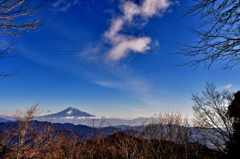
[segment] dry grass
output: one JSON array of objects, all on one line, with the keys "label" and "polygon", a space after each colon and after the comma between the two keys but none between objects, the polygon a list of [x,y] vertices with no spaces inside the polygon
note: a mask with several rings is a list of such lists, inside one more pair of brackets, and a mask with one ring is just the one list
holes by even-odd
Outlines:
[{"label": "dry grass", "polygon": [[[1,137],[0,154],[0,158],[66,158],[70,159],[83,158],[117,158],[121,159],[130,158],[137,158],[141,159],[150,158],[167,158],[171,159],[182,158],[217,158],[221,157],[221,153],[209,149],[205,146],[197,143],[191,143],[192,141],[191,129],[189,128],[189,124],[186,119],[182,119],[182,117],[173,112],[161,114],[158,119],[153,119],[151,124],[139,126],[137,130],[132,130],[127,125],[125,133],[112,131],[111,135],[107,136],[102,133],[100,128],[96,134],[95,132],[93,136],[86,133],[83,138],[75,133],[67,131],[58,131],[49,123],[43,124],[36,129],[33,124],[37,122],[30,122],[36,112],[38,106],[34,106],[24,112],[19,113],[20,115],[16,116],[18,127],[14,130],[9,132],[3,133]],[[10,144],[9,141],[14,139],[17,141]]]}]

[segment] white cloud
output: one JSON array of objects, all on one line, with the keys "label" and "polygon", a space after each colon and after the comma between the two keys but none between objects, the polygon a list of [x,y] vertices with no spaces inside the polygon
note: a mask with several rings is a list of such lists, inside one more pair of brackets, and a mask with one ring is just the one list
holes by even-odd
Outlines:
[{"label": "white cloud", "polygon": [[66,117],[60,117],[60,119],[82,119],[80,120],[89,119],[87,120],[92,119],[109,119],[109,117],[102,117],[98,116],[94,117],[76,117],[72,116],[68,116]]},{"label": "white cloud", "polygon": [[229,84],[226,86],[224,86],[219,89],[227,89],[233,86],[231,85],[233,84]]},{"label": "white cloud", "polygon": [[124,23],[123,19],[119,18],[117,19],[113,19],[111,22],[111,26],[109,30],[110,31],[105,32],[105,34],[104,34],[106,38],[107,38],[113,43],[118,43],[120,41],[124,40],[125,37],[117,34],[119,30],[120,31],[122,28]]},{"label": "white cloud", "polygon": [[81,120],[86,119],[104,119],[104,118],[108,119],[110,117],[103,117],[97,116],[95,117],[77,117],[77,119],[83,119]]},{"label": "white cloud", "polygon": [[112,50],[111,48],[108,54],[107,59],[107,60],[112,61],[117,61],[127,56],[132,51],[135,53],[145,53],[146,50],[150,49],[149,45],[151,41],[151,37],[134,37],[127,35],[118,33],[123,29],[124,25],[130,25],[133,23],[134,19],[135,16],[139,16],[145,20],[152,17],[156,15],[158,16],[162,16],[162,15],[171,4],[169,0],[144,0],[142,4],[138,5],[133,2],[127,1],[123,1],[120,5],[120,9],[122,10],[123,14],[123,15],[118,17],[111,20],[111,25],[108,31],[106,32],[105,32],[104,36],[112,46]]},{"label": "white cloud", "polygon": [[147,37],[142,37],[144,38],[138,38],[131,40],[124,40],[119,43],[110,50],[109,53],[108,58],[113,61],[116,61],[126,56],[129,52],[130,51],[139,52],[137,53],[142,53],[151,48],[147,45],[151,42],[151,39]]},{"label": "white cloud", "polygon": [[145,0],[145,2],[143,4],[141,8],[142,10],[142,15],[147,17],[151,17],[157,14],[161,15],[161,14],[165,12],[166,10],[170,5],[171,4],[169,0]]},{"label": "white cloud", "polygon": [[65,117],[60,117],[60,119],[74,119],[76,117],[72,116],[69,116]]},{"label": "white cloud", "polygon": [[73,5],[77,4],[78,2],[79,4],[78,0],[73,1],[63,0],[58,0],[56,1],[52,4],[52,8],[53,7],[55,12],[58,11],[66,12],[69,8],[70,7]]},{"label": "white cloud", "polygon": [[134,16],[140,14],[141,14],[141,8],[139,6],[132,2],[128,1],[127,1],[123,3],[122,6],[121,5],[124,15],[123,19],[125,20],[129,20],[127,21],[131,22]]}]

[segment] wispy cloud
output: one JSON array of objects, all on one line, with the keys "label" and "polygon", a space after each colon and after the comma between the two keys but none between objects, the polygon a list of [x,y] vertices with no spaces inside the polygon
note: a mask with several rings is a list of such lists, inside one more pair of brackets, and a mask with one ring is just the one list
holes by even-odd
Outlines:
[{"label": "wispy cloud", "polygon": [[92,44],[94,43],[90,43],[85,47],[86,48],[75,56],[80,57],[81,61],[86,62],[84,63],[89,63],[101,65],[105,65],[104,60],[104,55],[101,53],[107,50],[106,49],[102,44],[103,43],[98,43],[98,44],[96,43]]},{"label": "wispy cloud", "polygon": [[119,89],[120,87],[121,89],[122,84],[118,82],[111,82],[101,81],[99,82],[94,82],[97,84],[104,87],[115,88]]},{"label": "wispy cloud", "polygon": [[122,34],[119,32],[123,30],[125,24],[130,26],[135,23],[134,22],[134,18],[139,15],[142,19],[142,23],[145,24],[148,19],[154,16],[162,16],[163,14],[171,4],[169,0],[144,0],[139,6],[135,3],[130,1],[122,1],[119,7],[122,11],[123,15],[115,17],[111,20],[111,24],[109,30],[104,33],[104,36],[108,42],[112,45],[112,48],[109,50],[107,58],[108,61],[117,61],[129,55],[130,51],[134,52],[135,53],[145,53],[147,52],[145,51],[150,49],[149,45],[152,41],[150,37],[135,37],[130,35]]},{"label": "wispy cloud", "polygon": [[70,7],[80,2],[77,0],[73,1],[63,0],[58,0],[56,1],[52,4],[52,8],[53,7],[55,12],[58,11],[66,12]]},{"label": "wispy cloud", "polygon": [[229,84],[227,85],[219,88],[222,89],[227,89],[233,86],[231,85],[233,84]]},{"label": "wispy cloud", "polygon": [[151,87],[149,83],[145,81],[139,79],[139,80],[129,77],[124,79],[119,78],[119,80],[117,81],[98,81],[94,83],[104,87],[119,89],[123,90],[132,91],[138,93],[138,94],[147,95],[150,90],[150,86]]}]

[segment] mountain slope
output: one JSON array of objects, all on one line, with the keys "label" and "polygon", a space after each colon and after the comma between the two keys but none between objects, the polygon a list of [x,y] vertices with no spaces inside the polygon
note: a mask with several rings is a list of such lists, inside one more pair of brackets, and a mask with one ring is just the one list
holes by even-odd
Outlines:
[{"label": "mountain slope", "polygon": [[85,112],[83,112],[73,107],[70,107],[58,113],[48,115],[42,116],[40,117],[49,118],[58,118],[73,117],[96,117],[93,115],[89,114]]},{"label": "mountain slope", "polygon": [[0,122],[8,123],[6,122],[13,122],[11,120],[3,119],[5,118],[0,118]]}]

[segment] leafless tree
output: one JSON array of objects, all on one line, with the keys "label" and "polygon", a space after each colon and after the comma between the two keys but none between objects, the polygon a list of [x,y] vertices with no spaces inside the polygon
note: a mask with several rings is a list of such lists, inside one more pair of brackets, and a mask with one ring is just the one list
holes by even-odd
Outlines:
[{"label": "leafless tree", "polygon": [[198,136],[202,137],[200,140],[203,142],[203,136],[204,138],[205,136],[205,141],[210,145],[211,145],[218,150],[222,152],[225,152],[225,147],[226,143],[230,138],[233,132],[233,119],[227,115],[228,107],[229,105],[233,99],[233,94],[226,90],[218,91],[217,92],[216,87],[214,83],[211,83],[207,82],[206,85],[206,90],[202,90],[202,95],[194,94],[192,94],[192,99],[194,102],[193,111],[194,109],[195,122],[195,126],[199,128],[199,132]]},{"label": "leafless tree", "polygon": [[[15,39],[25,32],[27,32],[31,30],[35,30],[40,27],[43,23],[41,19],[42,19],[40,14],[39,16],[39,9],[43,7],[47,0],[41,0],[37,1],[31,0],[1,0],[0,3],[0,34],[1,38],[0,43],[0,60],[6,58],[13,57],[17,55],[16,53],[12,53],[17,50],[14,46],[15,42]],[[18,72],[16,71],[10,72],[0,71],[0,77],[9,77],[14,75]]]},{"label": "leafless tree", "polygon": [[191,148],[192,147],[188,145],[191,141],[191,133],[190,124],[187,119],[182,117],[179,111],[169,111],[164,113],[159,113],[157,118],[153,118],[151,122],[151,124],[144,126],[144,131],[142,132],[143,136],[145,142],[143,142],[145,149],[148,150],[148,155],[149,153],[152,158],[159,158],[160,153],[162,158],[177,158],[181,156],[180,158],[191,158],[192,152],[190,152]]},{"label": "leafless tree", "polygon": [[209,68],[213,63],[218,62],[222,64],[224,69],[229,69],[235,66],[240,64],[240,0],[193,0],[191,1],[187,1],[194,5],[190,5],[192,6],[183,5],[183,10],[180,14],[185,17],[199,16],[199,21],[201,24],[200,28],[196,29],[193,28],[189,28],[190,31],[197,35],[196,41],[186,44],[176,43],[176,48],[180,51],[176,54],[180,54],[191,57],[195,59],[183,64],[184,65],[192,66],[196,68],[202,63],[204,63],[204,68]]},{"label": "leafless tree", "polygon": [[39,115],[37,105],[34,105],[29,108],[26,109],[26,111],[23,111],[17,110],[16,113],[12,116],[16,119],[18,128],[16,130],[14,134],[14,135],[18,137],[18,143],[16,148],[17,148],[15,152],[16,152],[16,158],[21,158],[22,152],[28,145],[26,145],[26,141],[30,139],[27,133],[30,131],[31,131],[30,121],[35,117],[38,115]]}]

